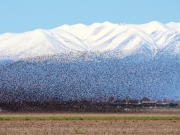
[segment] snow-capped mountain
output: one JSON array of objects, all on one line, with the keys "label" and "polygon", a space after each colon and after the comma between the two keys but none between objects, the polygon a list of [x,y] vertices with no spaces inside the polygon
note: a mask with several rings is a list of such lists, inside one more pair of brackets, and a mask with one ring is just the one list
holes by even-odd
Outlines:
[{"label": "snow-capped mountain", "polygon": [[180,23],[173,23],[163,24],[155,21],[145,24],[138,25],[132,24],[113,24],[108,22],[102,23],[95,23],[89,26],[81,24],[73,25],[65,25],[49,30],[44,30],[40,29],[28,32],[17,34],[8,33],[0,35],[0,100],[12,101],[19,100],[34,100],[57,99],[62,100],[87,99],[112,96],[118,99],[125,99],[127,95],[133,99],[139,99],[143,97],[147,97],[153,99],[161,99],[165,98],[172,99],[180,99]]},{"label": "snow-capped mountain", "polygon": [[119,50],[123,52],[127,52],[127,55],[134,53],[144,52],[145,53],[153,56],[157,53],[167,51],[171,53],[179,53],[180,39],[180,23],[173,23],[163,24],[159,22],[154,21],[146,24],[137,25],[131,24],[113,24],[108,22],[100,23],[95,23],[91,25],[87,26],[82,24],[70,25],[65,25],[49,30],[45,30],[39,29],[23,33],[7,33],[0,35],[0,58],[10,58],[15,59],[32,57],[48,55],[60,54],[61,52],[74,51],[106,51]]}]

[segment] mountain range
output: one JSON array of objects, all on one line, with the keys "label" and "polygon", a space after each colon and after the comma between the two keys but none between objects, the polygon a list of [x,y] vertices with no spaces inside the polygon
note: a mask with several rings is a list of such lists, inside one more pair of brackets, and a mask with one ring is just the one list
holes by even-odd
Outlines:
[{"label": "mountain range", "polygon": [[152,56],[156,55],[158,53],[171,53],[175,54],[180,53],[180,23],[175,23],[171,22],[167,24],[163,24],[156,21],[150,22],[151,23],[137,25],[133,24],[113,24],[109,22],[99,23],[95,23],[88,26],[83,24],[69,25],[63,25],[59,27],[49,30],[38,29],[36,30],[23,33],[7,33],[0,35],[0,58],[18,59],[30,57],[59,54],[63,52],[76,51],[101,51],[99,52],[119,50],[129,55],[133,53],[137,53],[142,52]]},{"label": "mountain range", "polygon": [[171,22],[166,25],[156,21],[140,25],[130,24],[113,24],[108,22],[100,23],[95,23],[88,26],[82,24],[70,25],[65,25],[49,30],[45,30],[39,29],[23,33],[7,33],[0,35],[0,101],[39,100],[47,100],[51,99],[66,100],[101,98],[108,98],[112,96],[118,99],[124,99],[128,96],[132,99],[139,99],[146,97],[153,99],[180,99],[180,23]]}]

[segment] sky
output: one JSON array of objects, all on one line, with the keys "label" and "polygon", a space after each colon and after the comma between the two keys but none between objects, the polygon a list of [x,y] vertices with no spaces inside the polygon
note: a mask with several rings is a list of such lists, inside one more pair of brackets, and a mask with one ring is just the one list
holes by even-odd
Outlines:
[{"label": "sky", "polygon": [[97,22],[101,23],[107,21],[113,23],[119,23],[140,24],[147,23],[153,21],[158,21],[162,23],[175,22],[180,22],[180,0],[0,0],[0,34],[9,33],[7,32],[14,33],[19,33],[34,30],[39,28],[44,29],[50,29],[66,24],[71,25],[79,23],[90,25]]}]

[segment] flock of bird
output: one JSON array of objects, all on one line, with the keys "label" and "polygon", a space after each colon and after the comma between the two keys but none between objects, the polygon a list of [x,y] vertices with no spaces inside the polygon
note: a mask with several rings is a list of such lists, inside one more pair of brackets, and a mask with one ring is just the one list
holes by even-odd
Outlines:
[{"label": "flock of bird", "polygon": [[[173,99],[178,98],[180,85],[180,69],[177,67],[180,67],[179,57],[177,56],[161,55],[155,58],[147,57],[143,57],[135,55],[123,58],[120,58],[118,53],[110,52],[103,53],[73,52],[60,55],[58,55],[39,57],[19,60],[19,61],[9,64],[0,69],[0,92],[1,90],[0,99],[7,100],[45,100],[54,99],[66,101],[71,100],[85,99],[89,100],[93,98],[106,100],[113,96],[116,99],[125,99],[127,95],[131,99],[142,99],[143,97],[147,97],[151,99],[164,99],[162,98]],[[118,55],[111,55],[116,54]]]}]

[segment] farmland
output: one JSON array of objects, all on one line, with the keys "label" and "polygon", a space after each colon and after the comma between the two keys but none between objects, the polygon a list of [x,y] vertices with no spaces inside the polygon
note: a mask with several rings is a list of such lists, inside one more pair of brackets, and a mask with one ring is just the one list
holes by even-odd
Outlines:
[{"label": "farmland", "polygon": [[[41,114],[33,113],[4,113],[0,113],[0,134],[11,134],[15,135],[34,134],[45,135],[43,134],[49,135],[64,134],[62,135],[75,134],[110,134],[114,135],[118,134],[128,134],[126,135],[135,134],[142,135],[146,134],[153,135],[164,134],[162,135],[173,134],[180,134],[180,113],[176,110],[172,110],[172,112],[165,110],[159,110],[159,112],[151,114],[149,113],[130,114],[106,113],[66,113],[39,113]],[[161,113],[164,111],[166,113]]]}]

